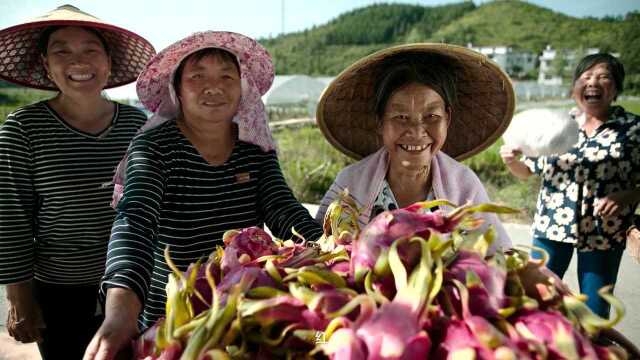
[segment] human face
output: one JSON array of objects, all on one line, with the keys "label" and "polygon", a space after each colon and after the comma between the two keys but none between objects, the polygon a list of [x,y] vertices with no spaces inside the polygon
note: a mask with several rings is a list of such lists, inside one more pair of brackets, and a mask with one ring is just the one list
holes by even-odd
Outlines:
[{"label": "human face", "polygon": [[614,79],[606,63],[598,63],[593,66],[582,73],[573,86],[573,97],[578,107],[586,113],[597,115],[605,114],[616,96],[617,92]]},{"label": "human face", "polygon": [[189,122],[212,123],[230,123],[238,109],[241,96],[241,84],[240,75],[235,64],[216,56],[206,56],[200,60],[188,59],[184,66],[180,81],[179,97],[185,121]]},{"label": "human face", "polygon": [[438,93],[428,86],[416,83],[411,83],[396,90],[389,98],[384,110],[381,128],[383,143],[389,153],[391,166],[407,169],[422,170],[429,167],[432,158],[442,147],[446,139],[448,127],[450,120],[450,114],[443,99]]},{"label": "human face", "polygon": [[46,56],[42,57],[43,63],[51,79],[62,93],[67,95],[85,97],[89,95],[98,95],[106,85],[111,71],[111,61],[100,39],[94,34],[80,27],[65,27],[52,33],[48,41]]}]

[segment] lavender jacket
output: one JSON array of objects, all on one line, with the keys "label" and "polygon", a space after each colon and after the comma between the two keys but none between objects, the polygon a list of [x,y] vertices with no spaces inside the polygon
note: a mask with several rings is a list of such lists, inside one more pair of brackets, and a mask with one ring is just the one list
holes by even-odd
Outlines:
[{"label": "lavender jacket", "polygon": [[[386,149],[381,149],[358,162],[343,169],[327,192],[322,200],[315,218],[321,223],[329,205],[346,187],[358,206],[362,210],[358,220],[361,227],[369,222],[372,209],[376,198],[381,191],[386,174],[389,167],[389,158]],[[433,158],[431,166],[433,194],[436,199],[446,199],[455,204],[460,205],[470,202],[474,204],[490,202],[490,200],[480,180],[472,170],[440,151]],[[481,214],[485,221],[484,228],[491,224],[497,232],[497,241],[492,245],[491,253],[497,246],[506,249],[513,247],[511,241],[500,221],[495,214]],[[446,206],[440,207],[446,212],[453,210]]]}]

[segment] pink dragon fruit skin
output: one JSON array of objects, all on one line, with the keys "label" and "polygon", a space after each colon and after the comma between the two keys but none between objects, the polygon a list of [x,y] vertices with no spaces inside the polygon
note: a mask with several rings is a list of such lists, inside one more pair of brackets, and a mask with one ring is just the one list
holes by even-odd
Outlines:
[{"label": "pink dragon fruit skin", "polygon": [[158,360],[179,360],[182,354],[183,350],[182,345],[181,347],[180,343],[176,342],[163,351],[157,359]]},{"label": "pink dragon fruit skin", "polygon": [[156,337],[157,331],[159,327],[163,326],[164,318],[161,318],[151,327],[146,330],[142,335],[133,342],[134,356],[135,359],[145,359],[149,358],[153,359],[153,355],[156,343]]},{"label": "pink dragon fruit skin", "polygon": [[564,317],[561,313],[553,310],[527,310],[525,309],[508,319],[514,326],[520,335],[530,341],[542,344],[548,349],[548,359],[569,359],[573,358],[588,359],[598,359],[597,353],[589,341],[572,326],[568,319]]},{"label": "pink dragon fruit skin", "polygon": [[356,275],[356,281],[360,278],[364,271],[372,269],[381,252],[387,250],[396,239],[405,238],[415,235],[428,238],[431,230],[443,233],[451,232],[455,227],[458,221],[452,221],[446,218],[443,213],[438,211],[431,213],[421,213],[402,209],[399,210],[385,211],[374,218],[362,231],[353,245],[351,256],[351,272]]},{"label": "pink dragon fruit skin", "polygon": [[524,350],[528,346],[520,343],[517,338],[515,342],[504,335],[485,319],[479,316],[472,316],[461,320],[454,319],[452,320],[445,320],[441,325],[440,335],[438,338],[438,346],[434,353],[434,359],[448,359],[457,353],[459,354],[464,351],[472,353],[474,358],[480,360],[489,360],[505,358],[526,360],[535,358],[527,354]]},{"label": "pink dragon fruit skin", "polygon": [[402,359],[410,356],[417,359],[423,359],[427,357],[431,347],[431,342],[428,336],[422,329],[418,319],[410,304],[405,304],[397,301],[382,305],[379,309],[374,312],[370,318],[362,323],[356,330],[356,334],[366,345],[370,360],[383,359]]},{"label": "pink dragon fruit skin", "polygon": [[471,296],[474,300],[469,305],[471,314],[487,317],[496,317],[500,308],[504,306],[505,300],[505,287],[507,275],[507,271],[490,265],[478,254],[474,252],[464,250],[460,250],[457,254],[455,259],[446,269],[444,275],[445,283],[450,283],[453,278],[464,284],[466,281],[468,271],[471,271],[480,278],[483,286],[474,286],[468,287]]},{"label": "pink dragon fruit skin", "polygon": [[246,254],[253,260],[262,256],[275,254],[277,251],[277,247],[269,234],[262,229],[257,227],[250,227],[237,231],[227,232],[223,237],[225,245],[225,249],[234,248],[239,256]]},{"label": "pink dragon fruit skin", "polygon": [[366,346],[362,339],[361,339],[356,335],[354,330],[350,328],[343,328],[336,331],[332,336],[330,341],[326,347],[326,353],[328,353],[331,360],[369,360]]}]

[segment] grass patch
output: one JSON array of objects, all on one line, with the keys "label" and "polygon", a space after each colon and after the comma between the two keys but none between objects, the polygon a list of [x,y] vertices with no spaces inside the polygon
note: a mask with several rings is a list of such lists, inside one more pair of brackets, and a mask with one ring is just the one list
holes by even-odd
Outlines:
[{"label": "grass patch", "polygon": [[327,142],[317,127],[313,126],[306,126],[298,128],[285,128],[273,132],[277,142],[279,159],[285,178],[300,202],[319,203],[340,170],[354,161],[335,149]]},{"label": "grass patch", "polygon": [[18,108],[36,102],[53,97],[55,93],[50,91],[39,90],[23,88],[0,88],[0,123],[4,122],[8,114],[14,111]]},{"label": "grass patch", "polygon": [[615,103],[623,107],[628,112],[630,112],[640,116],[640,99],[623,99],[618,101]]}]

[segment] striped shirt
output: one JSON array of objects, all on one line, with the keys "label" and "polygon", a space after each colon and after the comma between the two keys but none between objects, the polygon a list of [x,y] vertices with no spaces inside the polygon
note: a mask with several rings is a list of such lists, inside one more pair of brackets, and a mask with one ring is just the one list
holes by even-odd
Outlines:
[{"label": "striped shirt", "polygon": [[256,145],[237,141],[229,158],[224,164],[217,166],[210,165],[181,133],[174,121],[169,121],[135,137],[129,150],[124,193],[118,205],[107,256],[107,267],[101,288],[102,294],[110,287],[124,287],[134,291],[144,305],[140,320],[141,329],[149,327],[160,317],[165,315],[165,288],[169,271],[163,255],[164,247],[169,246],[172,259],[183,272],[192,263],[209,255],[221,241],[223,233],[228,230],[267,225],[277,238],[290,239],[292,226],[307,239],[316,240],[322,233],[321,227],[294,197],[283,176],[275,152],[264,152]]},{"label": "striped shirt", "polygon": [[116,166],[124,155],[131,139],[146,120],[144,113],[133,107],[116,103],[112,124],[98,135],[89,134],[74,128],[63,120],[45,101],[21,108],[10,114],[0,128],[0,284],[10,284],[34,278],[47,283],[70,285],[97,285],[104,272],[107,244],[115,213],[110,207],[113,186],[109,186]]}]

